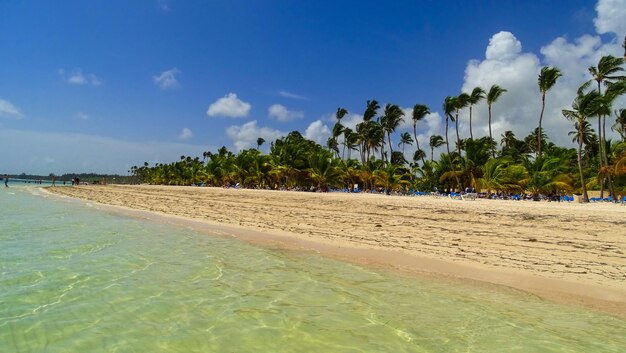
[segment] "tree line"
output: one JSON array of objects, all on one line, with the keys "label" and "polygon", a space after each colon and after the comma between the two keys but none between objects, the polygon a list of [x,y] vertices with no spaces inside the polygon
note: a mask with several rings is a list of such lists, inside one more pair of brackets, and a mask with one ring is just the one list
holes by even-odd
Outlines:
[{"label": "tree line", "polygon": [[[387,104],[382,108],[377,100],[367,100],[362,121],[352,130],[341,122],[350,113],[344,108],[337,109],[331,135],[324,146],[307,139],[297,130],[270,143],[269,154],[260,153],[260,148],[266,141],[260,137],[255,148],[243,150],[236,154],[223,147],[215,152],[204,152],[202,157],[181,156],[181,160],[166,164],[134,166],[129,171],[137,181],[154,184],[181,185],[203,184],[217,186],[238,184],[248,188],[286,188],[326,190],[333,188],[351,188],[356,184],[360,189],[403,190],[462,190],[468,187],[489,192],[547,194],[580,193],[585,202],[589,201],[588,190],[597,190],[615,199],[626,192],[626,109],[614,106],[617,98],[626,93],[626,78],[623,74],[624,59],[608,55],[601,58],[597,65],[589,68],[590,79],[581,85],[572,101],[571,108],[562,110],[563,117],[572,123],[572,129],[568,134],[578,148],[557,146],[551,142],[542,127],[544,110],[548,94],[562,75],[557,67],[542,67],[537,79],[541,100],[541,110],[536,127],[525,137],[519,138],[511,131],[505,131],[497,141],[492,134],[491,119],[498,99],[508,91],[496,84],[487,89],[476,87],[471,92],[445,97],[442,105],[445,121],[445,136],[433,135],[426,141],[418,141],[417,128],[431,112],[427,105],[415,104],[408,116],[397,104]],[[472,126],[473,107],[483,101],[487,104],[489,136],[474,138]],[[466,109],[469,117],[469,136],[461,138],[457,123]],[[398,134],[398,144],[394,145],[392,137],[407,118],[412,120],[412,131]],[[607,124],[622,137],[618,140],[607,139]],[[415,145],[415,153],[408,161],[404,153],[407,145]],[[444,145],[447,149],[435,161],[434,150]],[[449,130],[453,124],[456,140],[450,141]]]}]

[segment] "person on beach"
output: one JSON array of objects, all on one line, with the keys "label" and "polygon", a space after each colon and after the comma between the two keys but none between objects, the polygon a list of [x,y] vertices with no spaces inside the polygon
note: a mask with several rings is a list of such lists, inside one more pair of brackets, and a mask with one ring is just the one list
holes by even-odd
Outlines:
[{"label": "person on beach", "polygon": [[51,187],[52,185],[54,188],[55,184],[55,176],[53,173],[51,176],[52,183]]},{"label": "person on beach", "polygon": [[5,187],[9,187],[8,185],[9,177],[6,173],[4,176]]}]

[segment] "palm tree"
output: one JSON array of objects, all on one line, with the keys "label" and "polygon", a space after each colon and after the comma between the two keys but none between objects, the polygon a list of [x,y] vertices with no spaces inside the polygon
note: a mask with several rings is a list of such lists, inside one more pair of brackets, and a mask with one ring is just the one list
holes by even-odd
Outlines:
[{"label": "palm tree", "polygon": [[337,121],[341,121],[341,120],[344,116],[348,114],[348,111],[345,109],[340,107],[337,109],[336,116]]},{"label": "palm tree", "polygon": [[398,147],[402,147],[402,154],[406,153],[405,152],[405,145],[410,145],[413,143],[413,139],[410,134],[411,133],[405,132],[403,132],[400,136],[400,141],[398,145]]},{"label": "palm tree", "polygon": [[[544,114],[546,92],[550,90],[556,83],[557,79],[563,75],[557,67],[550,67],[546,66],[542,68],[540,73],[538,77],[538,84],[541,95],[542,105],[539,122],[539,131],[541,131],[543,114]],[[541,141],[542,140],[538,139],[537,144],[537,157],[540,158],[542,153],[541,148]]]},{"label": "palm tree", "polygon": [[[332,134],[332,139],[334,140],[333,145],[337,146],[338,147],[337,137],[344,133],[342,132],[345,128],[338,120],[333,127]],[[337,147],[336,152],[336,157],[339,158],[339,151]]]},{"label": "palm tree", "polygon": [[454,112],[455,106],[454,97],[448,96],[444,99],[443,107],[442,107],[444,112],[445,118],[445,141],[447,149],[447,153],[450,154],[448,136],[449,119],[453,119],[452,114],[453,110]]},{"label": "palm tree", "polygon": [[[624,80],[624,76],[618,74],[625,69],[620,66],[624,63],[624,59],[611,56],[610,54],[602,57],[599,61],[597,67],[589,67],[589,72],[597,84],[598,93],[602,94],[601,88],[603,81],[605,84],[617,80]],[[603,166],[609,165],[606,156],[606,152],[604,148],[605,140],[605,114],[600,114],[600,118],[598,120],[598,133],[601,158]],[[611,183],[610,178],[608,183]]]},{"label": "palm tree", "polygon": [[390,155],[393,154],[393,150],[391,141],[390,136],[397,128],[403,121],[404,112],[403,112],[398,105],[392,104],[386,104],[384,114],[381,120],[381,125],[386,133],[387,135],[389,146],[390,151]]},{"label": "palm tree", "polygon": [[260,146],[264,144],[263,143],[266,141],[261,137],[260,137],[258,138],[257,139],[257,150],[260,150]]},{"label": "palm tree", "polygon": [[[492,106],[506,90],[497,85],[493,84],[486,96],[488,107],[488,112],[489,116],[488,120],[489,128],[489,136],[493,141],[491,125],[492,115]],[[495,148],[492,152],[492,155],[495,159]]]},{"label": "palm tree", "polygon": [[515,139],[515,135],[512,131],[508,130],[509,131],[505,131],[505,133],[501,135],[502,139],[501,140],[501,145],[503,145],[506,149],[510,148],[513,142],[516,138]]},{"label": "palm tree", "polygon": [[469,95],[468,104],[469,102],[469,111],[470,113],[469,118],[469,122],[470,138],[473,139],[472,126],[472,107],[480,101],[485,98],[485,90],[480,87],[475,87]]},{"label": "palm tree", "polygon": [[578,135],[581,136],[578,140],[578,154],[577,156],[580,180],[583,193],[583,201],[588,202],[589,200],[582,167],[582,150],[584,130],[587,119],[596,115],[599,109],[601,97],[602,97],[599,92],[594,90],[585,94],[583,91],[583,86],[578,92],[577,96],[572,104],[572,110],[562,110],[562,114],[569,120],[574,121],[578,130]]},{"label": "palm tree", "polygon": [[433,162],[434,156],[434,149],[439,147],[443,145],[444,143],[444,138],[439,135],[432,135],[431,137],[430,135],[429,145],[431,149],[431,163]]},{"label": "palm tree", "polygon": [[[428,106],[420,104],[416,104],[413,108],[412,116],[413,122],[413,130],[414,138],[416,145],[416,149],[418,150],[420,149],[419,144],[416,133],[416,127],[418,122],[425,118],[430,112]],[[422,163],[424,163],[424,161],[422,158]]]},{"label": "palm tree", "polygon": [[455,118],[454,120],[457,138],[457,149],[460,156],[461,154],[461,141],[459,133],[459,111],[468,106],[469,104],[469,100],[470,96],[465,93],[461,93],[460,95],[454,98]]}]

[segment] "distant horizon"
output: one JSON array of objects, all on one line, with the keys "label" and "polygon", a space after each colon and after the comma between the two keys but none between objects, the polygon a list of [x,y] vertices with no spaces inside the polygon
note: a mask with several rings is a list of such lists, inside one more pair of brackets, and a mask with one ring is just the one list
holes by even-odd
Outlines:
[{"label": "distant horizon", "polygon": [[[561,109],[570,107],[577,88],[591,78],[587,70],[605,55],[623,56],[621,45],[626,33],[626,0],[563,0],[535,3],[505,3],[489,0],[477,4],[454,0],[421,3],[401,2],[381,5],[376,1],[295,3],[269,1],[258,3],[194,3],[165,0],[97,3],[69,0],[60,4],[49,2],[0,2],[0,52],[8,54],[0,69],[0,148],[4,153],[0,170],[42,175],[70,170],[123,175],[134,165],[174,162],[182,155],[200,157],[204,151],[215,151],[223,145],[235,153],[255,146],[258,136],[268,141],[261,149],[266,154],[270,142],[295,130],[323,146],[330,135],[338,106],[350,111],[343,122],[352,129],[361,119],[367,100],[398,104],[406,113],[416,104],[427,104],[431,112],[416,130],[421,141],[434,134],[443,135],[444,124],[441,106],[445,97],[497,84],[508,90],[495,106],[492,127],[496,141],[505,130],[511,130],[521,139],[537,126],[541,105],[536,76],[543,65],[557,66],[564,74],[547,96],[543,127],[551,141],[562,146],[573,146],[568,133],[574,126],[561,115]],[[474,136],[487,136],[485,102],[474,107]],[[466,111],[458,128],[463,137],[469,136]],[[412,120],[407,117],[398,132],[412,131]],[[625,107],[626,98],[622,96],[615,106]],[[406,155],[411,157],[416,147],[408,145]],[[618,135],[607,128],[610,138]]]}]

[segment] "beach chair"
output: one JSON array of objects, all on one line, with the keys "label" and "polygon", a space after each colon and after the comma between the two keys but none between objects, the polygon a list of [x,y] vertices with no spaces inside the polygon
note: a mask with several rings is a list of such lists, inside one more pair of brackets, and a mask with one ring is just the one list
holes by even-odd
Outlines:
[{"label": "beach chair", "polygon": [[461,195],[461,199],[464,200],[468,200],[475,201],[477,197],[477,193],[467,193],[463,195]]}]

